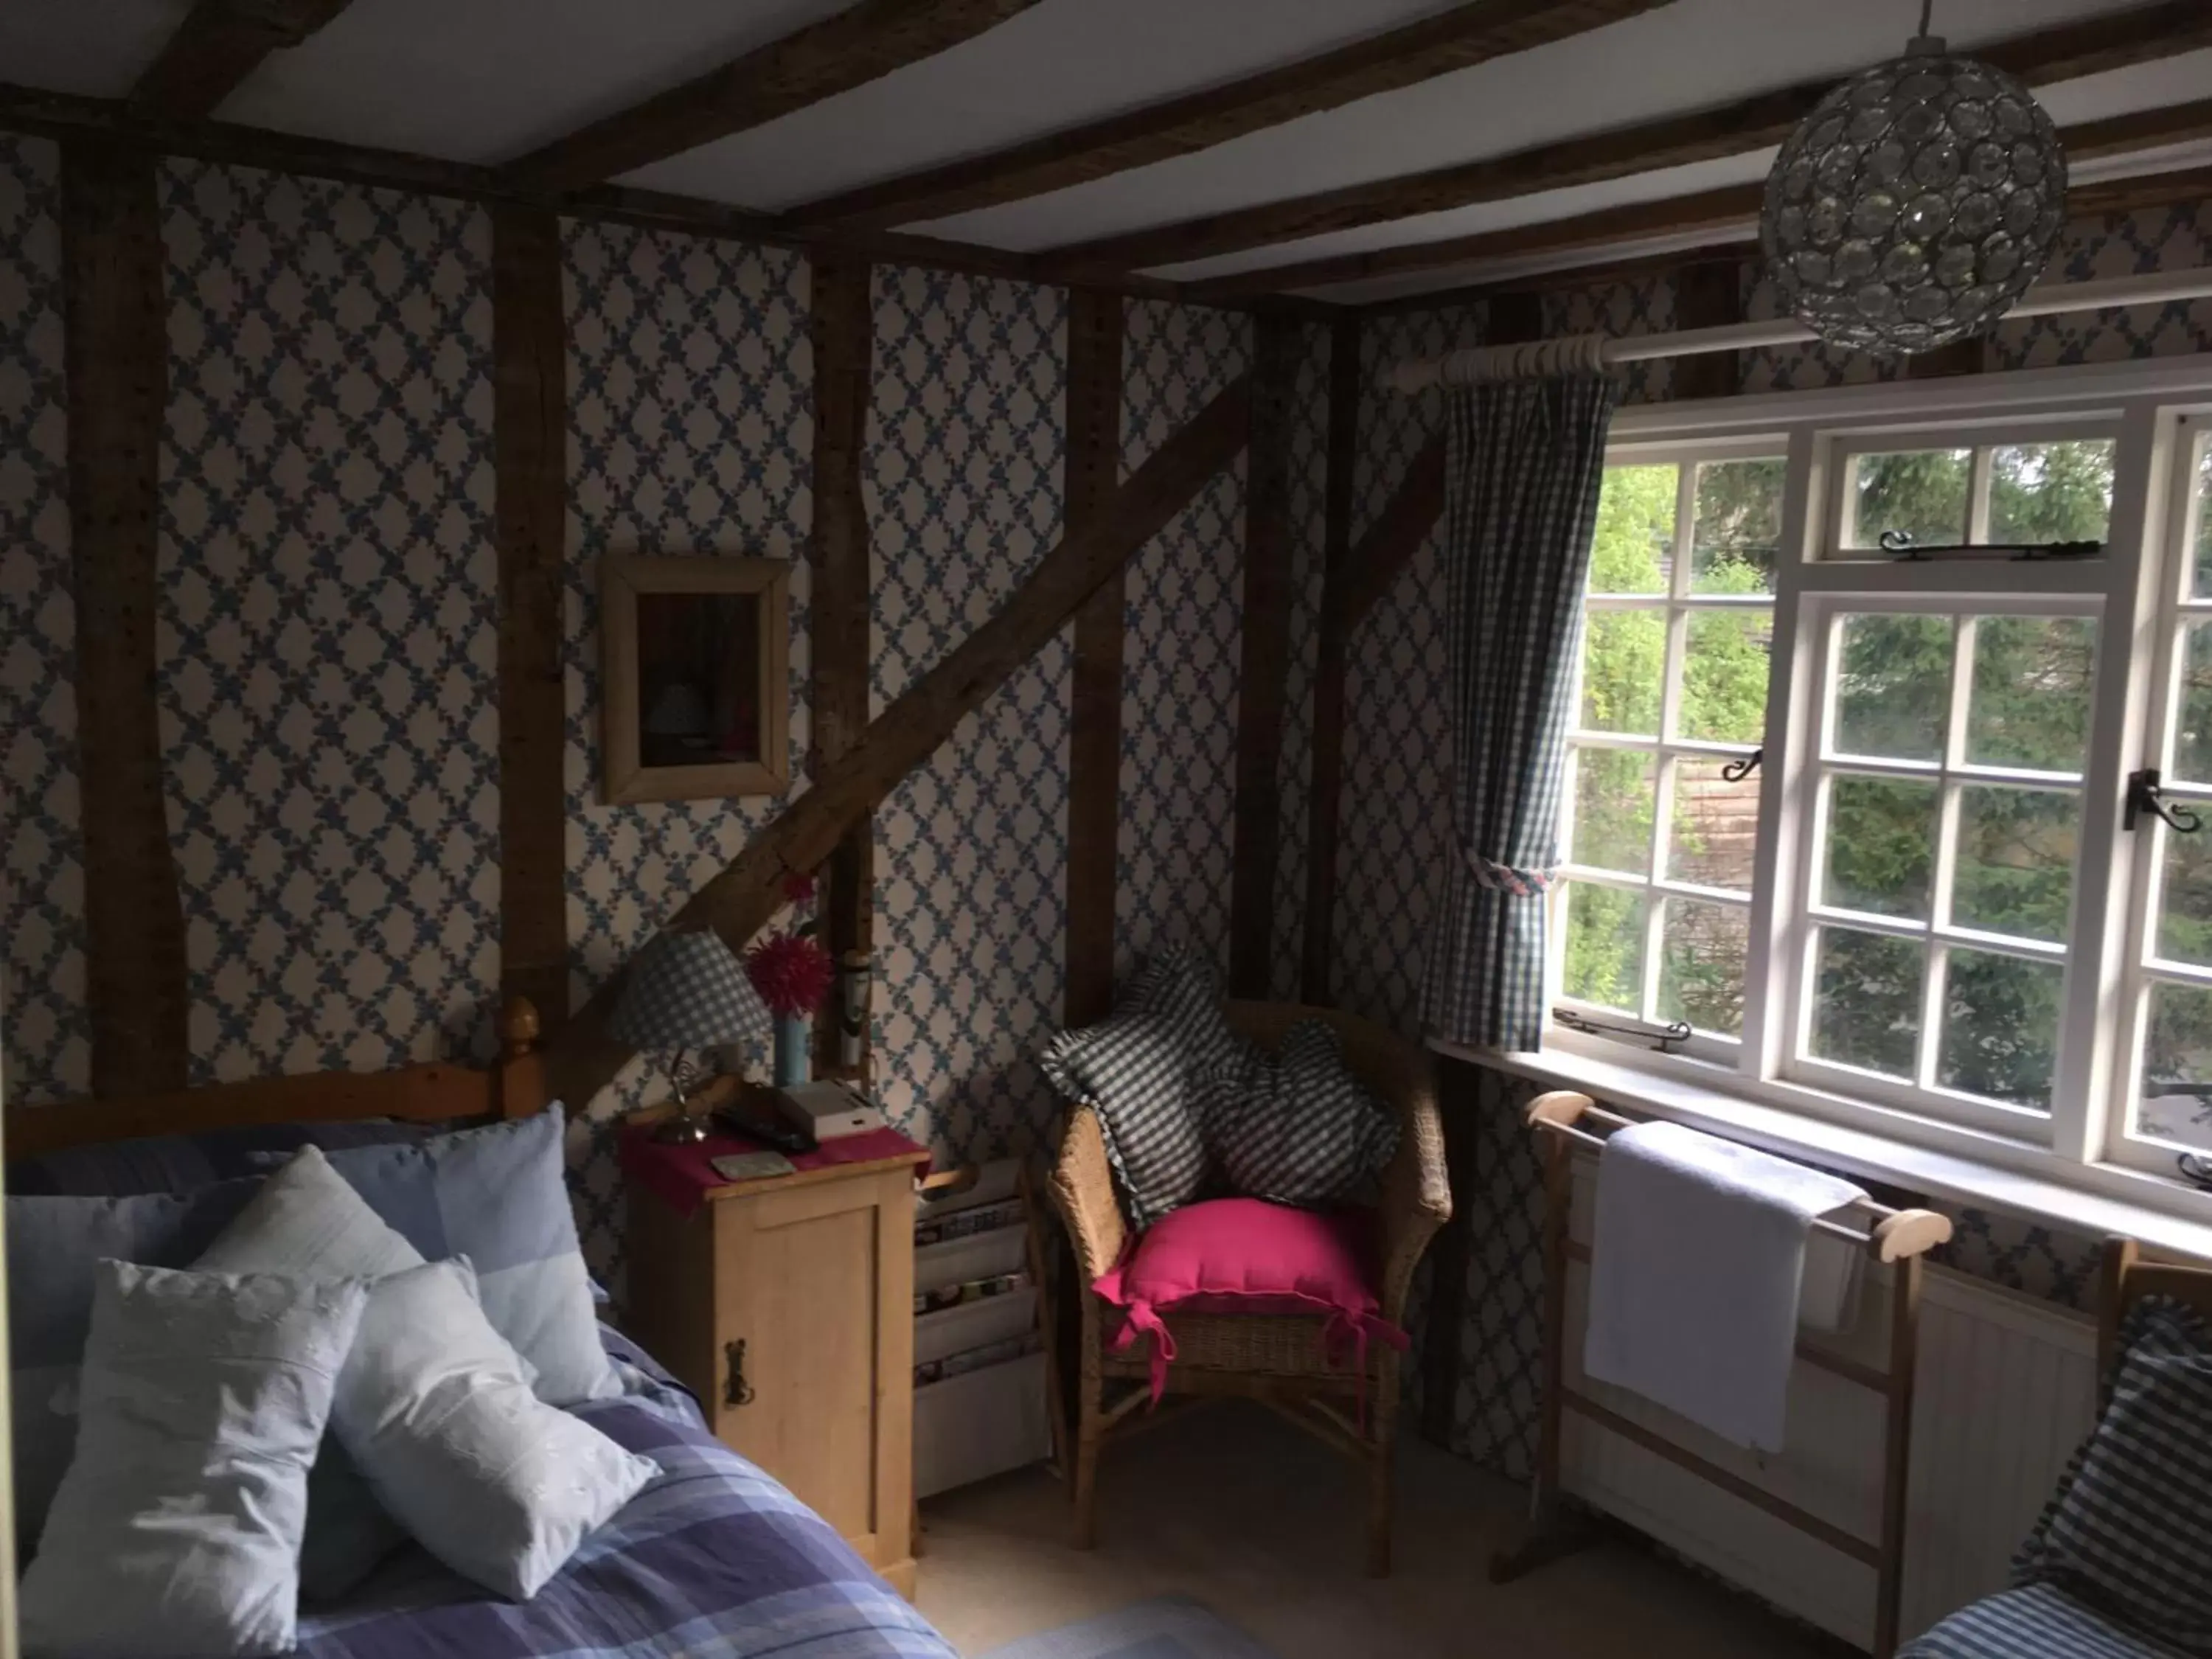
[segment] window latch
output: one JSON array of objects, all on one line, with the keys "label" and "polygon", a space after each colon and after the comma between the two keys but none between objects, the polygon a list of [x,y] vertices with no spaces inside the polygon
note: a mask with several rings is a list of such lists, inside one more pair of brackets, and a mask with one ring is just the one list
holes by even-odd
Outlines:
[{"label": "window latch", "polygon": [[1742,781],[1761,765],[1763,759],[1763,749],[1753,750],[1751,754],[1727,763],[1721,768],[1721,775],[1725,781],[1735,784]]},{"label": "window latch", "polygon": [[2177,1158],[2177,1165],[2182,1176],[2201,1189],[2212,1192],[2212,1161],[2198,1154],[2183,1152]]},{"label": "window latch", "polygon": [[1881,532],[1878,538],[1879,550],[1898,560],[1923,562],[1935,556],[1980,555],[2008,555],[2015,562],[2098,557],[2106,553],[2105,542],[2084,539],[2033,544],[2009,543],[1982,544],[1967,543],[1920,544],[1910,531],[1891,530]]},{"label": "window latch", "polygon": [[2191,808],[2170,803],[2164,795],[2160,771],[2155,769],[2144,769],[2130,775],[2122,827],[2130,831],[2137,829],[2139,817],[2146,813],[2157,817],[2177,834],[2196,834],[2204,826],[2197,812]]},{"label": "window latch", "polygon": [[1690,1041],[1694,1032],[1687,1021],[1678,1020],[1662,1026],[1638,1024],[1627,1024],[1602,1023],[1590,1018],[1572,1009],[1555,1006],[1553,1012],[1554,1020],[1563,1028],[1588,1035],[1625,1037],[1649,1042],[1656,1051],[1665,1054]]}]

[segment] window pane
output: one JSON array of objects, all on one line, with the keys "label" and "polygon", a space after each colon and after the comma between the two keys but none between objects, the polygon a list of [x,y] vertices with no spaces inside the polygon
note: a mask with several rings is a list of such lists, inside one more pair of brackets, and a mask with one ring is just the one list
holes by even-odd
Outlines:
[{"label": "window pane", "polygon": [[2063,970],[2060,965],[1955,948],[1949,953],[1937,1080],[1942,1086],[2040,1110],[2048,1111]]},{"label": "window pane", "polygon": [[1893,531],[1908,533],[1915,543],[1925,546],[1958,544],[1966,539],[1971,478],[1971,451],[1960,449],[1860,455],[1853,462],[1849,483],[1855,517],[1850,547],[1863,550],[1878,549],[1881,534]]},{"label": "window pane", "polygon": [[1662,1021],[1685,1020],[1698,1030],[1734,1036],[1741,1035],[1749,914],[1746,908],[1670,898],[1664,901],[1657,1016]]},{"label": "window pane", "polygon": [[1928,919],[1939,799],[1936,782],[1838,775],[1831,781],[1826,833],[1826,855],[1822,897],[1829,905],[1921,921]]},{"label": "window pane", "polygon": [[1696,472],[1691,591],[1699,594],[1772,593],[1780,530],[1780,513],[1786,462],[1780,458],[1700,465]]},{"label": "window pane", "polygon": [[1602,594],[1662,594],[1668,592],[1676,526],[1678,468],[1669,465],[1614,466],[1605,471],[1592,549],[1588,592]]},{"label": "window pane", "polygon": [[1663,610],[1599,611],[1589,613],[1583,658],[1581,728],[1589,731],[1657,736],[1660,723],[1667,628]]},{"label": "window pane", "polygon": [[1576,803],[1571,855],[1572,862],[1630,874],[1644,875],[1649,872],[1656,802],[1656,758],[1643,753],[1585,747],[1576,750]]},{"label": "window pane", "polygon": [[1760,786],[1759,773],[1733,783],[1723,775],[1724,761],[1683,758],[1675,763],[1670,842],[1666,859],[1667,873],[1676,881],[1749,892],[1753,884]]},{"label": "window pane", "polygon": [[1690,739],[1756,744],[1763,739],[1773,621],[1771,611],[1763,607],[1755,610],[1694,612],[1688,617],[1680,717],[1680,735]]},{"label": "window pane", "polygon": [[2078,798],[2071,793],[1975,786],[1961,788],[1951,921],[1958,926],[2055,943],[2065,943],[2078,835]]},{"label": "window pane", "polygon": [[2173,775],[2180,780],[2212,784],[2212,624],[2194,624],[2186,629],[2180,648],[2179,700],[2173,742]]},{"label": "window pane", "polygon": [[2150,1009],[2136,1132],[2201,1150],[2212,1151],[2212,990],[2155,981],[2150,988]]},{"label": "window pane", "polygon": [[2212,831],[2187,836],[2166,832],[2163,837],[2165,842],[2156,951],[2165,959],[2212,969]]},{"label": "window pane", "polygon": [[1992,543],[2036,544],[2071,541],[2105,541],[2108,530],[2113,486],[2113,445],[2111,440],[2081,440],[1997,447],[1992,451],[1988,539]]},{"label": "window pane", "polygon": [[2204,441],[2200,447],[2196,490],[2197,500],[2195,574],[2192,592],[2196,598],[2212,598],[2212,441]]},{"label": "window pane", "polygon": [[2078,774],[2082,768],[2090,712],[2090,689],[2095,643],[2094,623],[2087,617],[1990,617],[1976,623],[1966,756],[1970,763]]},{"label": "window pane", "polygon": [[1824,927],[1819,931],[1809,1052],[1816,1057],[1909,1079],[1913,1074],[1921,1008],[1924,951],[1917,943],[1835,927]]},{"label": "window pane", "polygon": [[1634,1015],[1640,1014],[1646,901],[1643,894],[1582,882],[1570,884],[1563,987],[1564,994],[1571,999],[1613,1008]]},{"label": "window pane", "polygon": [[1942,759],[1948,715],[1954,627],[1951,617],[1907,614],[1869,614],[1843,617],[1837,669],[1834,744],[1836,752],[1884,758],[1933,761]]}]

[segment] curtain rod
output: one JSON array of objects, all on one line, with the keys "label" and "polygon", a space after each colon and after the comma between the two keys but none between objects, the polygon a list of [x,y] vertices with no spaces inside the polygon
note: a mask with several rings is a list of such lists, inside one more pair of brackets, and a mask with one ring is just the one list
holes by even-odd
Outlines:
[{"label": "curtain rod", "polygon": [[[1792,318],[1613,338],[1598,334],[1567,337],[1520,344],[1462,349],[1435,359],[1402,361],[1388,372],[1387,383],[1400,392],[1413,394],[1437,386],[1576,373],[1595,373],[1627,362],[1814,342],[1819,337]],[[2009,319],[2212,297],[2212,266],[2075,283],[2046,282],[2033,287],[2005,315]]]}]

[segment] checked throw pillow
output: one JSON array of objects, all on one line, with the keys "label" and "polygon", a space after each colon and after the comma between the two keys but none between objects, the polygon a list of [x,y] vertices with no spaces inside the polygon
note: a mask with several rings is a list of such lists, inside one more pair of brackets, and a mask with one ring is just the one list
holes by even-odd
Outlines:
[{"label": "checked throw pillow", "polygon": [[1400,1125],[1349,1071],[1334,1030],[1320,1020],[1304,1020],[1291,1027],[1273,1058],[1247,1048],[1243,1063],[1217,1077],[1205,1093],[1205,1118],[1208,1144],[1218,1164],[1237,1194],[1288,1205],[1318,1207],[1349,1200],[1388,1162],[1396,1147]]}]

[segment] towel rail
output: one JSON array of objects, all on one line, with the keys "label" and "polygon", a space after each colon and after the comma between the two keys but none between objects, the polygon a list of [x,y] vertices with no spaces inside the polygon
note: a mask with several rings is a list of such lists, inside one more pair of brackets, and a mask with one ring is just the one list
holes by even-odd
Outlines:
[{"label": "towel rail", "polygon": [[1572,1155],[1578,1146],[1602,1151],[1609,1133],[1637,1122],[1573,1091],[1553,1091],[1531,1101],[1524,1120],[1544,1143],[1546,1209],[1542,1246],[1546,1269],[1544,1388],[1530,1528],[1519,1547],[1492,1558],[1492,1582],[1507,1582],[1578,1547],[1581,1540],[1566,1528],[1559,1500],[1563,1416],[1570,1410],[1760,1508],[1787,1525],[1874,1567],[1876,1579],[1873,1659],[1892,1659],[1899,1633],[1915,1369],[1924,1257],[1953,1234],[1949,1218],[1924,1208],[1896,1209],[1868,1199],[1849,1206],[1870,1221],[1864,1231],[1824,1216],[1811,1226],[1858,1247],[1892,1268],[1887,1366],[1881,1370],[1800,1345],[1798,1353],[1811,1363],[1886,1396],[1881,1527],[1878,1539],[1863,1540],[1758,1487],[1738,1474],[1611,1412],[1565,1382],[1567,1266],[1590,1255],[1571,1240]]}]

